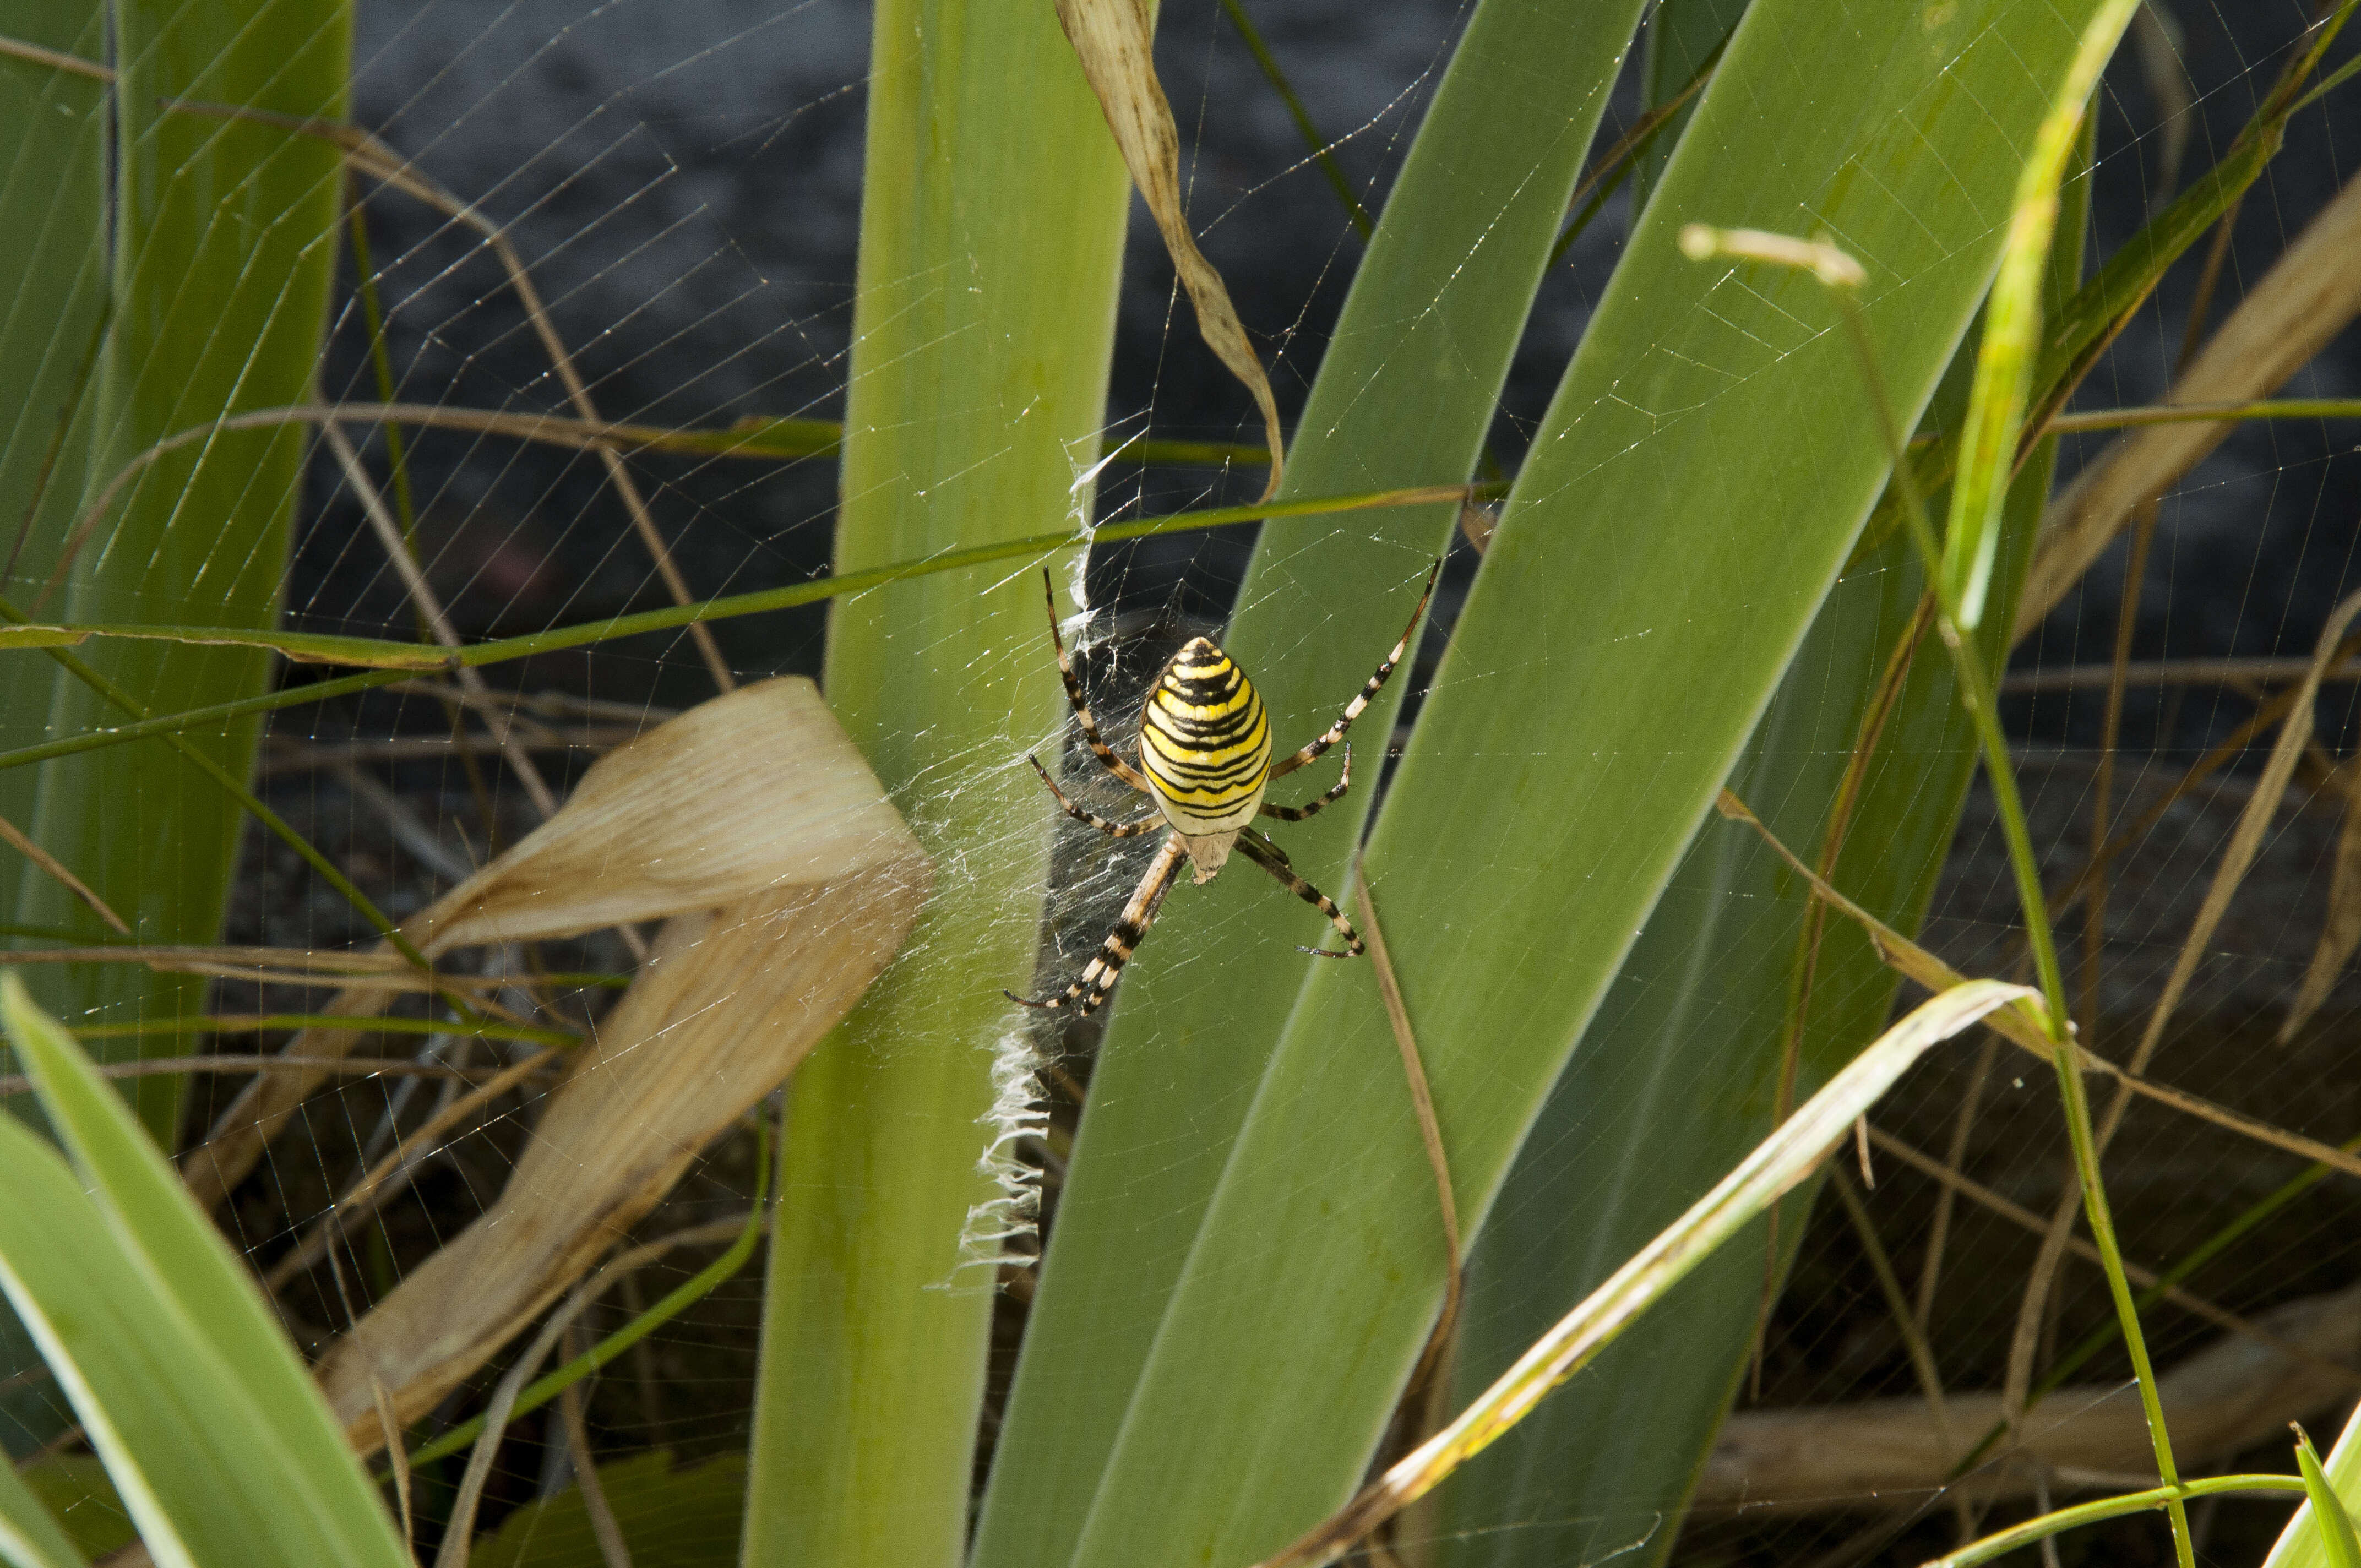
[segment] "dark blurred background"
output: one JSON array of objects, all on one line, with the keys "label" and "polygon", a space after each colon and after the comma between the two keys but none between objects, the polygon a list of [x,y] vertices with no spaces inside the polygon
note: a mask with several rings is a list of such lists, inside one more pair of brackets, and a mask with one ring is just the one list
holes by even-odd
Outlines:
[{"label": "dark blurred background", "polygon": [[[779,6],[687,0],[661,5],[372,3],[361,6],[355,115],[514,236],[608,418],[676,425],[840,411],[858,225],[867,9],[838,0]],[[2138,657],[2303,652],[2350,578],[2361,481],[2350,425],[2288,422],[2246,426],[2165,502],[2134,645]],[[1361,250],[1344,207],[1219,4],[1176,0],[1162,9],[1159,58],[1191,159],[1191,216],[1265,351],[1284,403],[1300,403]],[[434,569],[469,633],[511,632],[662,600],[596,461],[552,448],[426,432],[410,455]],[[2187,76],[2179,88],[2127,48],[2108,76],[2101,110],[2092,237],[2104,255],[2231,143],[2313,7],[2295,0],[2158,0]],[[377,192],[366,203],[398,389],[403,399],[522,411],[559,409],[559,388],[495,263],[471,236],[402,196]],[[1363,203],[1377,211],[1464,11],[1437,0],[1254,0],[1249,11]],[[695,592],[708,596],[799,580],[826,566],[833,463],[636,458]],[[1236,439],[1257,434],[1244,395],[1199,343],[1152,228],[1135,223],[1108,416],[1113,431]],[[2245,203],[2211,319],[2219,320],[2346,175],[2361,94],[2347,89],[2299,117],[2275,165]],[[1546,282],[1500,407],[1492,450],[1512,469],[1618,258],[1631,208],[1618,193]],[[350,500],[322,468],[291,605],[303,623],[345,628],[407,620]],[[1119,607],[1219,617],[1236,585],[1251,530],[1136,544],[1101,562],[1095,587]],[[2199,269],[2185,259],[2086,386],[2077,406],[2152,401],[2166,389]],[[690,699],[700,686],[676,640],[662,638],[523,671],[526,683]],[[2075,663],[2108,656],[2121,585],[2120,545],[2019,661]],[[1101,494],[1104,514],[1245,499],[1250,477],[1115,468]],[[816,670],[820,610],[724,624],[730,660],[745,670]],[[2237,718],[2217,703],[2147,687],[2133,694],[2126,742],[2200,747]],[[2097,700],[2052,696],[2012,705],[2020,732],[2063,740],[2094,729]],[[360,314],[341,318],[326,385],[356,398],[374,392]],[[2348,329],[2289,393],[2354,396],[2361,337]],[[1636,50],[1600,136],[1613,137],[1640,110]],[[2069,441],[2063,474],[2102,443]]]}]

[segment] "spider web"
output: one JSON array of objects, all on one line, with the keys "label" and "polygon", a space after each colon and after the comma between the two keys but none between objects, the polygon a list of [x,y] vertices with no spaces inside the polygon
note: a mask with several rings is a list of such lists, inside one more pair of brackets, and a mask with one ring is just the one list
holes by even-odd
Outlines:
[{"label": "spider web", "polygon": [[[862,6],[817,0],[759,15],[737,5],[364,3],[357,6],[351,117],[493,221],[517,246],[603,418],[669,428],[840,415],[851,329],[870,17]],[[2164,499],[2131,634],[2137,662],[2301,656],[2354,580],[2361,477],[2346,424],[2246,425]],[[2353,1135],[2361,1088],[2349,1051],[2361,991],[2345,979],[2291,1047],[2274,1040],[2326,919],[2356,715],[2342,684],[2319,707],[2320,769],[2300,779],[2180,1007],[2159,1068],[2179,1087],[2332,1144]],[[1345,212],[1218,6],[1167,5],[1158,57],[1181,129],[1192,223],[1262,345],[1283,406],[1301,406],[1360,252]],[[464,639],[512,634],[670,602],[607,472],[592,454],[485,435],[411,430],[402,460],[425,577]],[[450,711],[434,695],[399,687],[276,715],[262,747],[258,793],[399,919],[540,819],[522,783],[486,747],[454,748]],[[343,249],[316,379],[323,401],[379,400],[364,277],[381,303],[393,400],[513,413],[565,412],[567,392],[481,235],[399,193],[363,183],[369,268]],[[2268,88],[2307,8],[2171,0],[2188,102],[2127,49],[2103,89],[2092,190],[2092,255],[2103,258],[2225,147]],[[1465,16],[1455,4],[1264,0],[1250,7],[1360,201],[1378,209]],[[749,1442],[762,1277],[758,1262],[702,1298],[598,1383],[588,1413],[601,1460],[730,1465]],[[673,560],[699,598],[801,582],[827,572],[836,493],[833,458],[763,463],[652,453],[632,461]],[[1828,1200],[1813,1211],[1739,1407],[1742,1415],[1918,1395],[1909,1358],[1853,1225]],[[1076,659],[1113,744],[1129,750],[1140,691],[1165,656],[1230,613],[1255,536],[1251,525],[1104,545],[1091,554]],[[2112,656],[2126,557],[2121,542],[2016,655],[2005,715],[2053,878],[2088,855],[2104,685],[2068,674]],[[2163,813],[2119,868],[2097,972],[2098,1038],[2134,1036],[2178,953],[2269,743],[2268,732]],[[538,1096],[525,1093],[405,1171],[406,1193],[278,1295],[291,1332],[314,1351],[490,1201],[530,1134]],[[2067,1176],[2054,1091],[2021,1060],[1966,1046],[1930,1058],[1876,1117],[1892,1139],[1938,1155],[1958,1135],[1963,1171],[2002,1199],[2046,1217]],[[357,1080],[318,1095],[231,1205],[235,1236],[265,1271],[309,1234],[351,1177],[463,1091],[455,1080]],[[2162,1267],[2302,1171],[2302,1161],[2147,1104],[2129,1116],[2107,1166],[2131,1257]],[[1132,226],[1105,438],[1257,439],[1250,405],[1203,346],[1149,225]],[[493,684],[533,697],[545,771],[560,795],[595,755],[714,690],[694,641],[668,631],[522,662]],[[300,470],[283,622],[306,632],[412,637],[416,608],[333,456],[314,446]],[[977,1221],[980,1261],[1032,1250],[1031,1190],[1049,1225],[1099,1022],[1007,1040],[1000,1126],[976,1130],[978,1159],[1003,1154],[1013,1201]],[[1703,1509],[1668,1547],[1681,1560],[1917,1561],[1949,1543],[1949,1506],[1853,1495],[1825,1507]],[[2036,1238],[1986,1204],[1955,1201],[1927,1332],[1948,1388],[1999,1387]],[[2354,1180],[2333,1176],[2291,1198],[2186,1288],[2246,1319],[2361,1279]],[[1496,412],[1490,450],[1512,472],[1618,259],[1631,212],[1629,192],[1611,200],[1544,283]],[[2348,91],[2305,115],[2238,215],[2213,319],[2219,320],[2347,178],[2356,107]],[[2222,678],[2135,682],[2123,714],[2114,818],[2134,817],[2255,712],[2254,690]],[[2020,922],[1992,808],[1980,784],[1960,827],[1926,940],[1969,974],[2009,972]],[[248,828],[225,939],[290,948],[367,944],[368,926],[281,842]],[[1071,974],[1113,921],[1156,839],[1114,846],[1069,824],[1057,837],[1042,935],[1043,978]],[[1477,1549],[1515,1561],[1539,1540],[1581,1541],[1580,1562],[1667,1547],[1658,1514],[1589,1494],[1487,1528]],[[2077,406],[2153,403],[2169,389],[2197,270],[2182,265],[2106,356]],[[1112,463],[1095,487],[1099,520],[1251,501],[1260,473]],[[821,673],[822,608],[719,622],[719,649],[738,677]],[[657,1235],[741,1215],[757,1185],[751,1136],[711,1148],[642,1231]],[[1938,1185],[1883,1156],[1865,1203],[1905,1286],[1928,1266]],[[486,1522],[565,1491],[572,1471],[555,1409],[519,1424],[497,1467]],[[0,1387],[0,1439],[20,1455],[50,1440],[69,1415],[56,1388],[28,1368]],[[1464,543],[1447,562],[1429,632],[1401,672],[1414,715],[1477,565]],[[711,1246],[659,1259],[591,1312],[594,1333],[619,1326],[710,1259]],[[2044,1362],[2112,1320],[2096,1271],[2067,1264]],[[2232,1501],[2200,1511],[2213,1554],[2252,1562],[2279,1526],[2279,1511]],[[956,817],[962,789],[1027,764],[994,752],[896,801],[919,824]],[[2347,329],[2282,395],[2361,394],[2361,336]],[[2158,1363],[2176,1365],[2222,1335],[2218,1321],[2166,1308],[2150,1331]],[[635,960],[605,932],[537,955],[544,969],[624,974]],[[1025,864],[1040,842],[1033,817],[963,846],[973,864]],[[305,996],[223,981],[207,1004],[219,1013],[302,1011]],[[530,1047],[434,1036],[427,1065],[508,1063]],[[1045,649],[922,646],[914,658],[1006,660],[1053,682]],[[1300,636],[1367,643],[1373,664],[1390,631],[1344,608]],[[2125,1365],[2111,1347],[2060,1398],[2122,1401]],[[1185,968],[1219,930],[1157,933],[1138,962]],[[1021,1292],[996,1303],[996,1401],[1026,1318]],[[196,1078],[182,1136],[198,1137],[240,1080]],[[1603,148],[1642,113],[1637,51],[1599,133]],[[1236,919],[1281,924],[1305,913],[1269,893]],[[497,1366],[439,1413],[454,1420],[478,1408]],[[1103,812],[1126,802],[1068,771],[1081,802]],[[361,452],[380,487],[394,482],[381,432]],[[2067,439],[2060,484],[2106,439]],[[218,1051],[273,1049],[275,1034],[218,1036]],[[560,1004],[577,1022],[605,1003],[595,988]],[[1545,961],[1548,932],[1502,934]],[[734,1533],[734,1505],[697,1528]]]}]

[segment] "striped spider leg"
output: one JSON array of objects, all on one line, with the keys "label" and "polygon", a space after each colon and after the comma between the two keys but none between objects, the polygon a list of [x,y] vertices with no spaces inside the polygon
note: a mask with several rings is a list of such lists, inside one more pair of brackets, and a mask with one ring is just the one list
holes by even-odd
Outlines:
[{"label": "striped spider leg", "polygon": [[1434,590],[1442,562],[1439,558],[1431,567],[1422,594],[1397,643],[1328,730],[1293,754],[1276,762],[1269,770],[1271,777],[1282,776],[1310,763],[1342,740],[1350,726],[1376,697],[1410,648],[1411,641]]}]

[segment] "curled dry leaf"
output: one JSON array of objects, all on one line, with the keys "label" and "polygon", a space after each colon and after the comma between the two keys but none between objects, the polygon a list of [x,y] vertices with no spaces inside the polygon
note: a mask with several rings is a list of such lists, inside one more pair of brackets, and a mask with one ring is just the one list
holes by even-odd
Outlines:
[{"label": "curled dry leaf", "polygon": [[549,1102],[507,1188],[483,1218],[411,1275],[329,1355],[321,1374],[333,1405],[365,1450],[379,1441],[369,1378],[384,1380],[404,1421],[422,1414],[561,1293],[678,1179],[702,1147],[783,1080],[884,968],[914,924],[931,872],[925,856],[809,681],[783,678],[708,702],[597,764],[559,816],[438,905],[419,940],[434,948],[552,935],[650,918],[665,919],[648,962]]},{"label": "curled dry leaf", "polygon": [[[931,874],[928,861],[809,681],[783,677],[708,702],[598,762],[558,815],[403,927],[429,956],[468,946],[561,937],[632,921],[664,920],[648,962],[550,1099],[506,1189],[481,1219],[409,1277],[326,1359],[322,1380],[359,1449],[372,1452],[383,1439],[372,1380],[383,1382],[402,1421],[414,1420],[557,1296],[670,1188],[704,1146],[776,1085],[860,995],[908,935]],[[191,1185],[216,1195],[246,1170],[318,1077],[286,1073],[258,1081],[226,1120],[234,1130],[198,1154]],[[288,1051],[312,1057],[349,1052],[357,1033],[307,1031]],[[354,991],[337,998],[337,1012],[382,1007],[385,992]]]},{"label": "curled dry leaf", "polygon": [[1137,187],[1155,219],[1196,314],[1203,340],[1252,394],[1264,417],[1271,458],[1265,500],[1278,491],[1283,462],[1281,428],[1272,389],[1217,271],[1199,250],[1181,208],[1178,132],[1152,60],[1153,16],[1147,0],[1057,0],[1056,12],[1103,110]]},{"label": "curled dry leaf", "polygon": [[[916,843],[809,681],[785,677],[700,706],[598,761],[558,815],[402,926],[402,934],[430,959],[475,945],[553,938],[635,922],[671,917],[836,884],[880,866],[922,864]],[[242,1179],[303,1099],[329,1080],[327,1073],[287,1073],[252,1084],[217,1122],[211,1137],[187,1158],[184,1174],[200,1202],[210,1207]],[[297,1036],[285,1049],[295,1058],[348,1055],[362,1036],[352,1029],[314,1029]],[[378,1014],[397,992],[359,983],[339,993],[323,1011],[336,1014]]]},{"label": "curled dry leaf", "polygon": [[[2236,402],[2266,397],[2317,355],[2361,310],[2361,269],[2352,259],[2361,252],[2361,179],[2348,184],[2312,221],[2218,330],[2175,385],[2169,400],[2176,403]],[[2127,432],[2088,465],[2049,506],[2013,631],[2015,640],[2024,639],[2070,590],[2141,505],[2160,495],[2224,440],[2235,425],[2225,422],[2149,425]]]}]

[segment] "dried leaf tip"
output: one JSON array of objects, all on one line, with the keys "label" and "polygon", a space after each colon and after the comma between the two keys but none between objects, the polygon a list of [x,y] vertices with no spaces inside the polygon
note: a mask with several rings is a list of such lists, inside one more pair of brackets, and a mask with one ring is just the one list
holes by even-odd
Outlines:
[{"label": "dried leaf tip", "polygon": [[1832,287],[1856,290],[1866,283],[1866,272],[1859,261],[1824,237],[1804,239],[1756,229],[1722,229],[1701,224],[1688,224],[1681,229],[1677,242],[1683,256],[1700,261],[1720,257],[1763,262],[1811,271],[1821,283]]},{"label": "dried leaf tip", "polygon": [[1203,340],[1253,396],[1265,422],[1271,465],[1262,500],[1278,494],[1283,465],[1283,437],[1273,390],[1218,273],[1198,248],[1182,210],[1178,130],[1152,60],[1152,15],[1143,0],[1055,0],[1058,18],[1099,102],[1135,183],[1154,217],[1181,283],[1191,298]]}]

